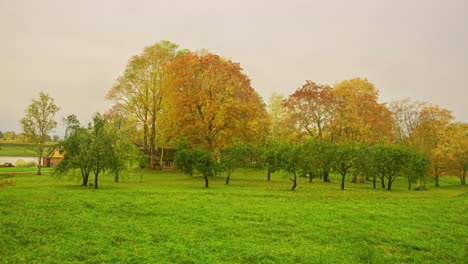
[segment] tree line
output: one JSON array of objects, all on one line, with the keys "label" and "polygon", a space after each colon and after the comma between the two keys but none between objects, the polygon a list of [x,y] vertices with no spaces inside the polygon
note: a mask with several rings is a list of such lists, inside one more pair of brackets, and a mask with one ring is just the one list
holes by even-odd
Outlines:
[{"label": "tree line", "polygon": [[[412,101],[408,99],[390,103],[378,103],[378,90],[367,79],[357,78],[338,82],[333,85],[319,84],[309,80],[289,96],[273,94],[266,105],[255,90],[251,87],[250,80],[239,65],[224,57],[209,53],[205,50],[192,52],[168,41],[163,41],[143,49],[142,53],[134,56],[130,59],[124,71],[107,94],[107,99],[114,101],[115,105],[104,114],[96,114],[89,126],[81,126],[74,115],[67,118],[67,133],[61,143],[65,148],[66,155],[61,170],[79,168],[82,172],[83,184],[87,184],[88,175],[92,172],[97,176],[104,170],[114,171],[118,180],[118,172],[134,162],[154,169],[161,165],[155,154],[160,148],[171,147],[177,148],[176,163],[178,168],[191,175],[195,170],[203,174],[208,188],[208,176],[226,172],[228,184],[233,170],[245,163],[245,157],[250,157],[250,161],[267,170],[268,178],[271,173],[278,170],[290,173],[294,189],[297,184],[297,177],[306,176],[312,179],[319,176],[327,181],[331,172],[340,173],[343,181],[350,174],[354,182],[359,177],[372,180],[374,187],[378,182],[390,190],[395,177],[405,176],[410,184],[418,181],[418,187],[425,186],[425,174],[434,177],[436,187],[441,175],[457,175],[464,185],[468,163],[467,123],[455,123],[451,111],[432,104]],[[387,164],[391,168],[377,168],[375,164]]]}]

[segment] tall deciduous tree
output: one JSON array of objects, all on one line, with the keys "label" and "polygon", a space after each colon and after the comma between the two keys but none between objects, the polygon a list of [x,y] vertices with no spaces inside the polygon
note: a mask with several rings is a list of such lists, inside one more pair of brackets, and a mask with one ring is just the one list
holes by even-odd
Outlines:
[{"label": "tall deciduous tree", "polygon": [[105,113],[104,118],[107,120],[105,130],[108,131],[108,136],[111,137],[113,158],[110,162],[110,169],[114,174],[114,181],[118,183],[120,172],[129,168],[133,164],[141,160],[143,154],[134,142],[131,136],[134,132],[134,127],[132,127],[125,113],[122,108],[116,105]]},{"label": "tall deciduous tree", "polygon": [[333,138],[342,142],[353,142],[374,143],[384,141],[390,142],[393,137],[392,129],[393,121],[391,113],[388,109],[385,104],[381,104],[377,102],[378,98],[378,91],[373,84],[366,79],[356,78],[354,79],[341,81],[334,86],[333,91],[333,96],[336,103],[334,109],[331,134]]},{"label": "tall deciduous tree", "polygon": [[29,141],[35,145],[35,149],[38,156],[38,168],[37,175],[41,174],[43,152],[45,148],[45,144],[50,137],[47,133],[53,132],[58,123],[54,119],[55,115],[59,109],[55,104],[54,99],[44,92],[40,92],[38,99],[33,99],[31,104],[27,107],[25,117],[20,120],[25,134]]},{"label": "tall deciduous tree", "polygon": [[212,54],[206,54],[188,53],[188,54],[174,58],[167,68],[167,81],[164,85],[171,94],[168,110],[173,118],[177,121],[173,129],[179,137],[187,140],[191,145],[201,147],[209,152],[218,153],[223,148],[235,142],[255,143],[265,136],[267,127],[265,107],[260,97],[250,85],[250,81],[238,64]]},{"label": "tall deciduous tree", "polygon": [[284,101],[284,105],[290,114],[290,117],[298,130],[310,136],[318,138],[321,141],[324,137],[324,133],[329,127],[333,117],[334,103],[332,91],[331,87],[327,85],[321,85],[308,80],[301,88],[297,90]]},{"label": "tall deciduous tree", "polygon": [[401,144],[407,146],[413,150],[421,152],[421,148],[416,133],[415,133],[422,121],[421,112],[428,104],[424,102],[413,101],[410,99],[403,99],[405,100],[395,101],[390,103],[390,109],[392,113],[394,122],[394,126],[395,140],[397,144]]},{"label": "tall deciduous tree", "polygon": [[287,112],[283,105],[284,99],[284,94],[279,94],[273,93],[267,100],[268,104],[267,106],[269,122],[270,125],[269,129],[269,133],[270,137],[274,140],[280,139],[293,139],[298,136],[296,130],[294,127],[294,121],[291,117],[291,114]]},{"label": "tall deciduous tree", "polygon": [[156,140],[158,131],[160,125],[158,121],[163,111],[163,101],[165,96],[163,92],[163,82],[165,78],[164,71],[167,63],[176,56],[185,53],[185,50],[177,50],[179,46],[166,40],[145,48],[142,54],[133,56],[128,63],[123,75],[118,78],[115,85],[108,93],[107,98],[111,99],[122,105],[129,114],[133,115],[138,122],[138,128],[142,130],[140,141],[149,160],[151,168],[155,168],[156,164],[155,155],[157,148]]},{"label": "tall deciduous tree", "polygon": [[454,118],[452,115],[450,110],[444,109],[436,105],[428,105],[422,109],[420,119],[421,117],[421,122],[415,132],[421,143],[420,143],[422,151],[431,161],[431,171],[435,181],[435,186],[439,186],[439,178],[446,170],[445,162],[448,157],[441,147],[441,143],[443,139],[443,133]]},{"label": "tall deciduous tree", "polygon": [[438,146],[438,150],[439,154],[443,155],[443,161],[440,165],[444,167],[446,172],[453,175],[454,174],[458,176],[462,185],[466,185],[466,177],[468,169],[468,123],[451,123],[446,129],[442,131],[440,144]]}]

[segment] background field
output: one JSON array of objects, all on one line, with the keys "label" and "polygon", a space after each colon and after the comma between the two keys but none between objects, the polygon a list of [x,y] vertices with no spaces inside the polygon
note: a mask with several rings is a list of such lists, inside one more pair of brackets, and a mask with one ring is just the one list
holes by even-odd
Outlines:
[{"label": "background field", "polygon": [[[38,155],[37,154],[34,150],[34,145],[32,144],[18,142],[14,140],[4,140],[0,139],[0,156],[22,157],[35,157]],[[46,155],[49,150],[47,147],[44,151],[44,155]],[[52,145],[56,143],[51,142],[47,144],[50,146],[54,146]]]},{"label": "background field", "polygon": [[111,177],[103,177],[100,189],[96,190],[91,186],[80,186],[78,176],[53,177],[49,174],[37,176],[31,174],[14,176],[16,186],[0,190],[0,227],[2,234],[0,241],[0,262],[25,263],[39,262],[58,263],[85,261],[94,263],[333,263],[467,263],[467,190],[456,178],[443,179],[440,188],[432,188],[427,191],[407,191],[405,181],[397,182],[393,191],[370,188],[370,184],[357,184],[347,183],[346,190],[340,192],[338,176],[330,183],[315,182],[311,184],[301,177],[297,192],[289,191],[290,183],[282,174],[274,174],[272,182],[266,182],[264,172],[242,170],[233,175],[229,186],[224,186],[224,178],[211,178],[211,188],[205,190],[202,178],[191,178],[176,172],[159,172],[137,171],[122,175],[122,183],[113,183]]}]

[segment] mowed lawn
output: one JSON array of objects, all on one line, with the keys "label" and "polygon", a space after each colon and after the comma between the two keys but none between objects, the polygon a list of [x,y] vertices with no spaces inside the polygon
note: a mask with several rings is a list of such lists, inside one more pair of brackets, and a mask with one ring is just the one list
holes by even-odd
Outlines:
[{"label": "mowed lawn", "polygon": [[467,263],[468,197],[466,186],[460,186],[457,178],[441,179],[441,188],[431,188],[427,191],[407,191],[403,178],[394,186],[395,190],[371,189],[371,184],[354,184],[347,182],[346,190],[340,191],[338,177],[332,179],[333,183],[309,182],[304,178],[300,178],[297,192],[290,191],[290,183],[282,173],[274,174],[270,183],[266,181],[265,172],[242,170],[233,173],[230,185],[226,186],[222,177],[211,178],[209,189],[204,189],[202,178],[191,178],[180,173],[168,171],[139,171],[123,174],[121,183],[114,183],[110,176],[102,177],[100,189],[80,186],[78,176],[55,178],[49,174],[38,176],[31,174],[14,176],[15,185],[0,190],[0,263],[74,263],[78,262],[97,263]]}]

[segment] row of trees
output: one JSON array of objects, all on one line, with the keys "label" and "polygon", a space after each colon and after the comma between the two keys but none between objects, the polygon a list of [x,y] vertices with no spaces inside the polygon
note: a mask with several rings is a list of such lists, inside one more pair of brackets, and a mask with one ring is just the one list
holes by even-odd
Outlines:
[{"label": "row of trees", "polygon": [[311,138],[332,143],[363,143],[371,145],[382,143],[388,146],[401,145],[424,155],[430,162],[430,171],[435,180],[435,185],[439,187],[438,178],[442,175],[456,175],[460,177],[461,183],[465,184],[466,173],[468,168],[468,125],[464,123],[456,123],[450,111],[428,103],[415,102],[408,99],[394,102],[387,104],[378,102],[378,90],[366,79],[357,78],[336,83],[333,87],[308,81],[287,98],[281,95],[274,95],[270,98],[268,107],[271,118],[271,125],[270,129],[272,138],[286,138],[294,142],[299,142],[307,138]]},{"label": "row of trees", "polygon": [[259,146],[240,144],[233,145],[222,150],[218,155],[214,156],[209,152],[200,149],[190,150],[186,145],[177,152],[175,159],[176,165],[188,175],[193,176],[194,171],[198,171],[203,177],[205,181],[205,187],[209,187],[208,177],[225,172],[226,176],[226,184],[228,184],[232,173],[237,167],[255,167],[267,170],[267,180],[270,181],[270,173],[281,171],[289,174],[292,185],[291,189],[296,190],[298,177],[308,177],[310,183],[315,178],[322,178],[325,182],[330,181],[329,173],[333,172],[341,175],[341,189],[345,189],[345,179],[348,175],[352,175],[352,182],[356,182],[359,176],[362,182],[367,180],[372,182],[375,189],[378,181],[383,188],[391,189],[393,183],[397,177],[405,177],[408,182],[408,190],[412,189],[412,183],[417,183],[419,188],[425,187],[427,170],[430,161],[421,154],[402,146],[388,146],[381,144],[374,145],[345,143],[333,143],[311,139],[300,144],[282,140],[275,140]]},{"label": "row of trees", "polygon": [[[192,162],[177,162],[180,169],[194,168],[200,171],[205,170],[200,166],[212,166],[215,170],[205,168],[207,176],[222,170],[231,171],[224,164],[239,164],[238,160],[228,155],[239,144],[250,144],[256,149],[267,149],[281,141],[291,142],[291,146],[282,149],[282,161],[266,167],[269,173],[279,169],[283,171],[287,152],[297,164],[303,162],[298,153],[312,153],[303,149],[311,139],[330,148],[337,157],[343,147],[371,149],[378,146],[406,150],[400,151],[403,159],[407,150],[421,154],[430,161],[430,171],[438,187],[438,177],[444,174],[458,174],[464,185],[468,164],[467,124],[454,122],[450,111],[431,104],[405,100],[388,104],[378,102],[378,90],[366,79],[358,78],[339,82],[331,86],[308,81],[288,97],[274,95],[269,99],[268,112],[260,97],[251,86],[249,78],[244,74],[241,67],[228,59],[204,51],[194,52],[178,49],[177,45],[166,40],[144,49],[142,53],[131,58],[125,70],[108,93],[107,97],[116,103],[100,120],[109,128],[114,123],[114,131],[123,131],[122,136],[108,135],[103,138],[114,136],[111,146],[117,149],[117,144],[140,147],[146,157],[142,163],[154,169],[158,164],[155,153],[160,148],[172,146],[176,143],[184,142],[184,148],[179,146],[179,155],[191,156]],[[86,127],[77,126],[75,130],[70,127],[63,144],[68,148],[67,141],[84,133],[92,140],[93,130],[96,138],[98,123],[93,123]],[[331,170],[340,171],[330,164],[322,168],[320,174],[326,181]],[[361,152],[350,151],[355,159],[364,160]],[[261,160],[260,156],[268,156],[275,152],[264,151],[254,159]],[[353,166],[355,171],[362,171],[365,166]],[[94,141],[88,141],[90,147]],[[26,132],[31,135],[37,132]],[[193,164],[188,167],[182,164]],[[27,130],[26,121],[23,125]],[[310,171],[311,175],[318,172]]]},{"label": "row of trees", "polygon": [[[28,138],[25,133],[17,133],[13,131],[6,131],[4,132],[0,131],[0,139],[9,140],[16,140],[20,142],[24,142],[26,143],[28,142]],[[46,137],[47,142],[59,142],[60,140],[60,136],[58,135],[52,135],[54,136],[47,135],[47,139]]]}]

